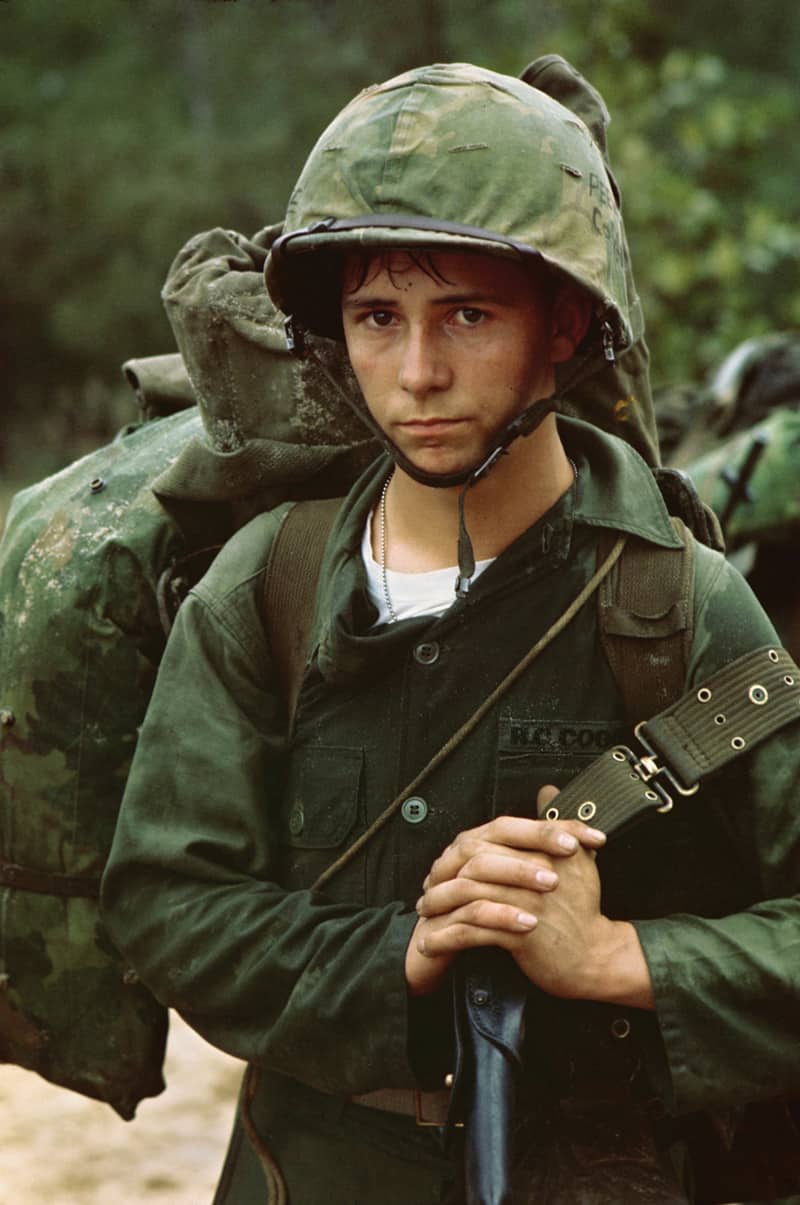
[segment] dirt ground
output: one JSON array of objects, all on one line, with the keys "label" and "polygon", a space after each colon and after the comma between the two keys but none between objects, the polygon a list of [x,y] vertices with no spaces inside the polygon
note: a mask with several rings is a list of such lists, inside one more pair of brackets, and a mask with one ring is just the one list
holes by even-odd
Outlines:
[{"label": "dirt ground", "polygon": [[10,1066],[0,1066],[0,1109],[3,1118],[0,1142],[0,1205],[210,1205],[228,1138],[243,1064],[213,1049],[172,1013],[165,1071],[167,1089],[161,1096],[141,1102],[134,1122],[125,1123],[107,1106],[53,1086],[32,1073]]}]

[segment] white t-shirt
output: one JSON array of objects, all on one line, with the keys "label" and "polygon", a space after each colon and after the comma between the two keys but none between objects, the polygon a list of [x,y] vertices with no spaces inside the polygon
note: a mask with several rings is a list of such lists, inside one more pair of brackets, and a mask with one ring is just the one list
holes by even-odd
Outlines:
[{"label": "white t-shirt", "polygon": [[[425,615],[441,615],[455,602],[455,589],[458,573],[457,565],[441,569],[416,573],[399,572],[387,568],[386,575],[389,594],[398,621]],[[373,558],[371,535],[373,512],[371,512],[366,523],[362,540],[362,556],[366,570],[368,595],[380,614],[375,626],[389,622],[391,618],[385,598],[382,568]],[[494,557],[476,562],[472,582],[491,564]]]}]

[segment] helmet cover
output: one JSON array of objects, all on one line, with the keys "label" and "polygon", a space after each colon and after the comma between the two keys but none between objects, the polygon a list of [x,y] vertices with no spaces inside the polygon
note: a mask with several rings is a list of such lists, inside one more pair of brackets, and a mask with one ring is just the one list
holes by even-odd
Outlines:
[{"label": "helmet cover", "polygon": [[363,91],[332,121],[311,152],[289,202],[282,237],[274,244],[264,272],[273,301],[310,331],[340,338],[340,254],[351,249],[416,248],[423,250],[467,250],[538,261],[590,293],[595,315],[609,327],[616,350],[627,348],[639,334],[632,326],[626,278],[627,249],[620,212],[601,152],[582,118],[525,81],[466,64],[421,67]]}]

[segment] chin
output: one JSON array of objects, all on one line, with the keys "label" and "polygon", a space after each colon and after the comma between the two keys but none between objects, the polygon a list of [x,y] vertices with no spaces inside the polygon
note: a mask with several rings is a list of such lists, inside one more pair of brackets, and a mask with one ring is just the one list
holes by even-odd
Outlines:
[{"label": "chin", "polygon": [[474,459],[463,457],[422,455],[408,456],[408,459],[418,471],[434,475],[445,475],[465,473],[470,470],[478,463],[480,459],[477,455]]}]

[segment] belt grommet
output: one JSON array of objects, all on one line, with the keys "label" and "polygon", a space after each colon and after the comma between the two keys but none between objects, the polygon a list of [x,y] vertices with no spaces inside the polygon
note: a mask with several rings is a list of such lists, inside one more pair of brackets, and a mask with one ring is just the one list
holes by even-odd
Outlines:
[{"label": "belt grommet", "polygon": [[545,819],[552,821],[559,819],[560,814],[558,808],[554,806],[549,806],[545,812]]},{"label": "belt grommet", "polygon": [[768,655],[770,659],[773,663],[777,663],[779,660],[779,655],[777,651],[773,649],[770,649]]},{"label": "belt grommet", "polygon": [[618,1040],[624,1040],[630,1035],[631,1029],[630,1021],[625,1017],[613,1019],[611,1026],[611,1032],[613,1037]]},{"label": "belt grommet", "polygon": [[577,814],[579,819],[583,821],[591,820],[596,814],[597,808],[596,804],[590,800],[585,801],[579,806]]},{"label": "belt grommet", "polygon": [[710,701],[712,697],[712,693],[710,689],[706,687],[702,687],[697,692],[696,696],[699,702],[704,703]]},{"label": "belt grommet", "polygon": [[740,736],[736,736],[732,738],[730,743],[732,748],[738,751],[744,749],[746,745],[746,740]]},{"label": "belt grommet", "polygon": [[758,705],[765,705],[769,697],[767,689],[759,684],[753,684],[748,691],[748,697],[753,704]]}]

